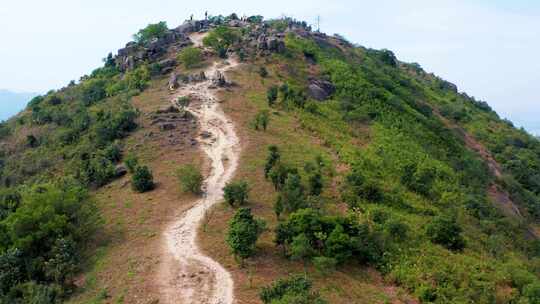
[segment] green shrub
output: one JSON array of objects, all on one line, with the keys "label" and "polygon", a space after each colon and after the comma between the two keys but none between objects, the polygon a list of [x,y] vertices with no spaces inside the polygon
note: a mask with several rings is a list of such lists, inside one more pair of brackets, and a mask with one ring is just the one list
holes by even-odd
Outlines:
[{"label": "green shrub", "polygon": [[441,216],[435,217],[427,227],[426,233],[432,242],[439,244],[451,250],[462,250],[465,246],[465,241],[461,235],[462,229],[457,222],[454,216],[443,215]]},{"label": "green shrub", "polygon": [[284,304],[288,303],[293,304],[324,304],[326,303],[317,292],[312,292],[312,282],[303,276],[293,275],[285,279],[280,279],[268,286],[263,287],[259,295],[263,303],[268,304]]},{"label": "green shrub", "polygon": [[234,182],[227,183],[225,187],[223,188],[225,201],[232,206],[236,204],[241,205],[245,204],[248,199],[249,186],[248,186],[247,182],[243,181],[238,181]]},{"label": "green shrub", "polygon": [[192,164],[181,166],[181,167],[177,169],[176,174],[177,178],[179,179],[180,187],[183,192],[190,192],[194,194],[200,194],[202,191],[201,187],[203,182],[203,177],[200,171],[200,169]]},{"label": "green shrub", "polygon": [[267,90],[267,98],[268,104],[271,108],[274,105],[277,99],[278,95],[278,87],[274,85]]},{"label": "green shrub", "polygon": [[267,67],[261,66],[260,66],[258,71],[259,75],[263,78],[266,78],[268,76],[268,72],[266,68]]},{"label": "green shrub", "polygon": [[140,192],[140,193],[149,191],[153,189],[155,185],[154,186],[153,177],[151,171],[149,170],[147,166],[137,166],[134,171],[132,177],[132,186],[135,191]]},{"label": "green shrub", "polygon": [[168,30],[167,23],[163,21],[153,24],[149,24],[148,26],[143,29],[139,30],[139,32],[133,36],[134,40],[139,43],[143,44],[148,42],[155,38],[160,38],[164,36]]},{"label": "green shrub", "polygon": [[237,42],[240,38],[238,31],[224,26],[219,26],[210,32],[203,40],[203,45],[209,47],[213,48],[218,53],[220,57],[225,58],[227,49],[234,43]]},{"label": "green shrub", "polygon": [[177,57],[177,61],[182,64],[183,64],[185,68],[191,68],[196,67],[200,65],[202,61],[202,52],[199,48],[193,47],[187,47],[183,49],[182,49],[178,55]]},{"label": "green shrub", "polygon": [[265,178],[268,178],[270,172],[273,168],[279,161],[281,156],[280,155],[278,147],[274,145],[272,145],[268,147],[268,151],[269,153],[267,157],[264,169],[264,172]]},{"label": "green shrub", "polygon": [[253,126],[255,130],[263,129],[265,132],[267,128],[270,120],[269,111],[267,110],[260,110],[256,115],[253,122]]},{"label": "green shrub", "polygon": [[314,257],[313,259],[313,263],[318,272],[322,274],[322,275],[326,275],[330,273],[336,269],[336,266],[338,262],[337,259],[336,259],[332,257],[320,256],[318,257]]},{"label": "green shrub", "polygon": [[129,173],[133,173],[138,166],[139,164],[138,158],[132,153],[131,153],[127,155],[124,162],[126,166]]},{"label": "green shrub", "polygon": [[89,79],[81,84],[81,98],[85,106],[89,106],[99,101],[100,101],[106,97],[106,81],[101,79]]}]

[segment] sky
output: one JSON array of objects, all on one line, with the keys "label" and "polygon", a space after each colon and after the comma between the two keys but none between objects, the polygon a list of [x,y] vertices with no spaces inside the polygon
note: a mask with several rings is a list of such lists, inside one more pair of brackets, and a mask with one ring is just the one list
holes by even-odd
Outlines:
[{"label": "sky", "polygon": [[62,86],[101,65],[101,58],[125,45],[131,38],[132,34],[149,23],[167,21],[170,27],[177,26],[192,14],[201,19],[206,10],[212,15],[236,13],[240,15],[261,14],[268,18],[286,15],[312,23],[320,16],[322,31],[329,34],[338,33],[363,46],[379,49],[384,48],[392,50],[401,61],[419,63],[424,69],[458,85],[459,90],[486,101],[503,117],[511,119],[517,126],[523,126],[532,133],[540,135],[540,98],[537,93],[540,87],[540,61],[536,58],[540,52],[540,0],[406,0],[388,0],[368,1],[362,0],[306,1],[274,0],[270,1],[222,0],[187,1],[183,0],[47,0],[4,1],[0,7],[0,89],[42,93]]}]

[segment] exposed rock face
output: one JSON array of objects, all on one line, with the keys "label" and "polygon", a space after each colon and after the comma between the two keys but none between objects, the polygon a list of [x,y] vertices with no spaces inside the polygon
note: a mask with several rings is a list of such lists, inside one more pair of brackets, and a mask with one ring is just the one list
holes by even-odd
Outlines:
[{"label": "exposed rock face", "polygon": [[213,80],[213,84],[216,86],[222,87],[227,85],[227,83],[224,74],[219,71],[217,71]]},{"label": "exposed rock face", "polygon": [[[188,37],[182,33],[175,30],[169,30],[164,36],[153,40],[143,45],[135,42],[129,42],[125,48],[119,50],[115,60],[117,65],[121,71],[128,71],[136,67],[137,64],[145,60],[156,61],[163,57],[169,50],[173,50],[177,51],[191,43]],[[158,63],[164,63],[163,69],[169,69],[174,66],[175,63],[170,58]]]},{"label": "exposed rock face", "polygon": [[283,52],[285,49],[284,35],[280,33],[277,33],[268,35],[264,34],[261,34],[257,39],[257,48],[262,51],[277,52]]},{"label": "exposed rock face", "polygon": [[210,25],[209,21],[205,20],[194,20],[190,21],[187,21],[173,30],[177,32],[185,35],[189,35],[190,33],[203,31],[208,30]]},{"label": "exposed rock face", "polygon": [[326,99],[335,92],[335,88],[333,84],[330,82],[326,80],[320,79],[311,79],[308,88],[308,92],[309,96],[319,101],[322,101]]}]

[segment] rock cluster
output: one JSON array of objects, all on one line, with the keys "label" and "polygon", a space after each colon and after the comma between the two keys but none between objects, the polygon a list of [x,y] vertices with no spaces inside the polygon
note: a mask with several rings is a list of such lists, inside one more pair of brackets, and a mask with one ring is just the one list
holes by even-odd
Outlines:
[{"label": "rock cluster", "polygon": [[[177,52],[181,49],[191,44],[188,35],[193,32],[206,31],[210,26],[210,22],[203,20],[199,21],[188,21],[176,28],[166,32],[162,37],[154,39],[147,43],[143,44],[131,41],[123,48],[118,50],[118,54],[115,59],[116,64],[122,72],[127,71],[135,68],[138,63],[148,60],[154,62],[161,58],[169,52]],[[159,62],[163,74],[171,72],[174,65],[172,59],[166,59]]]},{"label": "rock cluster", "polygon": [[314,99],[320,101],[322,101],[326,99],[331,95],[334,93],[335,89],[334,85],[329,81],[328,80],[320,79],[310,79],[310,83],[308,86],[308,95]]}]

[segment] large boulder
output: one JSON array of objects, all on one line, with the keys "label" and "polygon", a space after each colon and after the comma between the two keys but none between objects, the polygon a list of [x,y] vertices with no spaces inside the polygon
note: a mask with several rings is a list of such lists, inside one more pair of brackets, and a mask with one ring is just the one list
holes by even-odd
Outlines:
[{"label": "large boulder", "polygon": [[335,86],[330,82],[326,80],[320,79],[311,79],[308,88],[308,95],[314,99],[320,101],[326,100],[327,98],[333,94],[335,90]]}]

